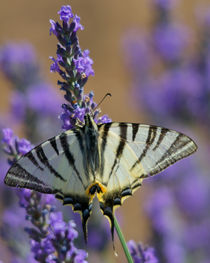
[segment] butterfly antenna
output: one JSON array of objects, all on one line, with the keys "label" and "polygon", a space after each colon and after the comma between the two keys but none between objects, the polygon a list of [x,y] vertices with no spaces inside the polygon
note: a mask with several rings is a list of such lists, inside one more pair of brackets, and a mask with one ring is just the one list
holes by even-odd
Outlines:
[{"label": "butterfly antenna", "polygon": [[106,98],[107,96],[111,97],[112,96],[111,93],[106,93],[99,103],[97,105],[94,110],[96,110]]}]

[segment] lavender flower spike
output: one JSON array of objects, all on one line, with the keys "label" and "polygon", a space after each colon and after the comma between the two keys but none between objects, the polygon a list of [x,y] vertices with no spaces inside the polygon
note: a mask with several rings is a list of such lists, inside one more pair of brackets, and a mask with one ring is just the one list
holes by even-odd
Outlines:
[{"label": "lavender flower spike", "polygon": [[51,72],[58,72],[62,79],[62,81],[58,81],[61,90],[65,92],[64,98],[68,101],[62,105],[63,112],[61,113],[60,118],[62,122],[62,128],[66,130],[74,128],[77,123],[84,123],[84,116],[88,113],[92,113],[97,124],[109,122],[110,120],[107,116],[97,117],[100,112],[100,109],[95,110],[97,104],[93,102],[93,94],[92,92],[86,95],[84,93],[84,88],[89,76],[94,75],[94,71],[92,67],[94,61],[89,56],[89,50],[81,50],[77,36],[77,32],[79,29],[83,30],[84,28],[80,23],[80,17],[76,15],[74,17],[70,6],[62,6],[59,12],[61,20],[63,21],[63,25],[61,25],[57,22],[50,20],[51,25],[50,32],[56,36],[59,42],[57,46],[57,58],[50,57],[53,62],[51,66]]}]

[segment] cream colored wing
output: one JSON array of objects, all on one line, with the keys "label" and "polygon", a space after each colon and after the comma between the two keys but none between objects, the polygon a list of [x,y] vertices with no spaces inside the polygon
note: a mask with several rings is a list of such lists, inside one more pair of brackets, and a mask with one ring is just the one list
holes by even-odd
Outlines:
[{"label": "cream colored wing", "polygon": [[122,200],[127,196],[132,195],[133,191],[137,189],[140,186],[143,179],[151,175],[158,173],[180,159],[181,159],[193,153],[197,148],[196,144],[187,136],[181,133],[175,131],[160,127],[148,125],[124,123],[109,123],[99,126],[99,139],[101,166],[98,178],[106,187],[107,191],[103,196],[104,200],[100,204],[103,213],[110,218],[112,229],[113,227],[113,207],[122,204]]},{"label": "cream colored wing", "polygon": [[[91,207],[89,203],[89,198],[86,193],[86,188],[90,185],[93,180],[93,176],[89,174],[86,165],[86,161],[87,159],[83,150],[85,142],[83,133],[79,131],[67,131],[57,136],[50,139],[31,150],[30,152],[23,156],[15,163],[12,166],[9,170],[5,178],[5,183],[10,186],[27,188],[44,193],[53,193],[58,199],[62,200],[64,205],[72,204],[75,211],[82,211],[83,225],[84,229],[91,211]],[[85,239],[86,237],[86,228],[85,230]]]}]

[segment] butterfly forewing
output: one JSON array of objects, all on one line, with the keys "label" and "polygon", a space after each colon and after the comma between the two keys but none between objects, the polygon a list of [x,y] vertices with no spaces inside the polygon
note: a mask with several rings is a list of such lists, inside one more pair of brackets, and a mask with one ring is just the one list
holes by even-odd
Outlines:
[{"label": "butterfly forewing", "polygon": [[28,188],[39,191],[44,193],[48,192],[57,193],[61,193],[63,196],[71,194],[73,196],[77,195],[83,196],[88,185],[89,185],[91,178],[83,175],[86,174],[83,161],[80,160],[83,158],[83,153],[76,135],[76,132],[68,131],[52,138],[36,147],[31,151],[19,159],[9,170],[5,179],[5,183],[9,185]]},{"label": "butterfly forewing", "polygon": [[[113,123],[109,131],[120,135],[121,140],[125,139],[125,147],[128,146],[132,149],[136,157],[135,161],[130,163],[129,172],[131,173],[135,171],[138,173],[138,170],[142,171],[142,165],[144,170],[144,177],[158,173],[180,159],[181,159],[193,153],[197,148],[196,144],[187,136],[181,133],[168,129],[160,127],[148,125],[141,124],[137,124],[121,123],[120,125],[117,123]],[[121,130],[126,130],[126,136],[121,135],[124,134]],[[138,175],[141,177],[143,176],[140,174]]]}]

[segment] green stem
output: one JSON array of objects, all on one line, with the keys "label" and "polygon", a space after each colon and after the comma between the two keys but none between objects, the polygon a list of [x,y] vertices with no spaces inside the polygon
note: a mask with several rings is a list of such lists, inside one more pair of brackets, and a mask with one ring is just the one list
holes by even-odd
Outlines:
[{"label": "green stem", "polygon": [[129,251],[124,237],[121,230],[117,220],[115,216],[114,217],[114,226],[118,235],[120,241],[124,251],[125,255],[127,259],[128,263],[134,263]]}]

